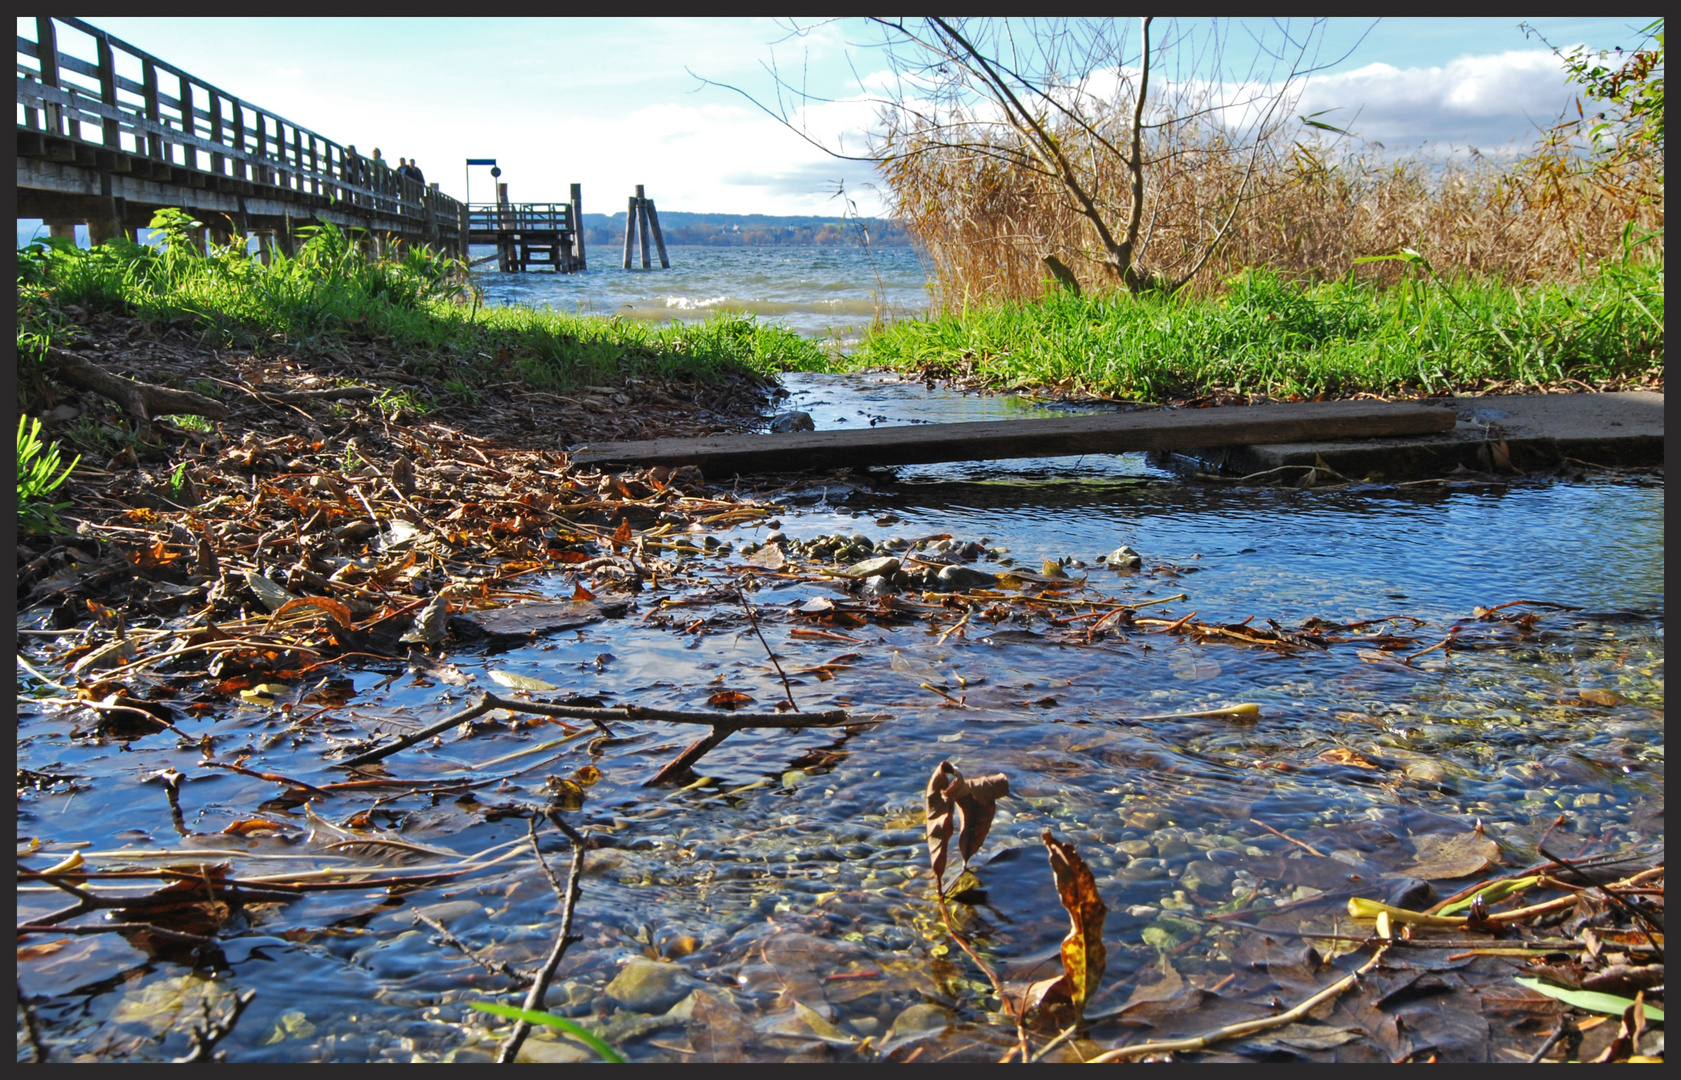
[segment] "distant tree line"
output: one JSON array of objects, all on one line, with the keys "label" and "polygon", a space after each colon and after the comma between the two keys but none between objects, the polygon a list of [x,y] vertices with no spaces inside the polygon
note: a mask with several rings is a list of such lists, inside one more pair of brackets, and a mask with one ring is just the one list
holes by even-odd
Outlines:
[{"label": "distant tree line", "polygon": [[[662,233],[668,245],[733,246],[862,245],[866,235],[871,246],[910,246],[911,237],[898,222],[884,219],[848,219],[660,212]],[[584,214],[586,244],[597,247],[624,243],[624,216]]]}]

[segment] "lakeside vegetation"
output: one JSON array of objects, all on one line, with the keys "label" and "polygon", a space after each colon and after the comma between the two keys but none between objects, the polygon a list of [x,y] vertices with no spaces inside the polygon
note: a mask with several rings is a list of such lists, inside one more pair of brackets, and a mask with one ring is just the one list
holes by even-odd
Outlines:
[{"label": "lakeside vegetation", "polygon": [[390,346],[411,373],[446,380],[468,393],[476,383],[517,378],[536,389],[565,391],[596,382],[648,377],[704,380],[738,376],[769,378],[775,371],[821,364],[819,348],[791,331],[741,316],[722,315],[699,324],[658,326],[634,320],[580,316],[547,309],[484,306],[469,276],[455,260],[413,247],[385,260],[371,257],[334,225],[315,227],[292,259],[276,253],[268,266],[250,257],[240,243],[203,252],[196,246],[189,214],[164,210],[152,224],[163,234],[161,246],[119,240],[82,250],[65,240],[37,242],[19,253],[17,338],[20,363],[72,338],[78,322],[97,315],[126,315],[149,327],[185,327],[216,346],[270,351],[277,345],[323,349],[343,340],[378,340]]},{"label": "lakeside vegetation", "polygon": [[1623,258],[1582,283],[1511,288],[1488,278],[1437,279],[1420,259],[1411,259],[1410,276],[1390,288],[1352,279],[1303,285],[1266,270],[1242,271],[1218,295],[1081,295],[1061,289],[1041,298],[985,304],[886,325],[873,332],[844,363],[856,367],[885,367],[968,382],[990,389],[1054,387],[1065,392],[1151,401],[1201,396],[1220,391],[1280,398],[1369,393],[1400,396],[1507,387],[1599,388],[1662,378],[1664,329],[1664,266],[1632,244]]},{"label": "lakeside vegetation", "polygon": [[[940,108],[930,112],[918,98],[888,103],[874,154],[892,205],[931,266],[934,311],[928,318],[879,326],[845,364],[913,370],[987,388],[1044,387],[1152,400],[1225,391],[1280,396],[1661,385],[1664,348],[1664,224],[1663,21],[1646,27],[1647,45],[1631,53],[1554,50],[1584,106],[1547,129],[1524,154],[1398,155],[1313,119],[1261,119],[1238,133],[1182,88],[1157,101],[1123,80],[1109,98],[1066,89],[1056,64],[1029,71],[997,66],[986,50],[997,25],[929,20],[918,34],[888,25],[889,54],[908,71],[937,65]],[[1045,57],[1096,43],[1056,22],[1032,31]],[[1056,102],[1042,118],[1020,102]]]}]

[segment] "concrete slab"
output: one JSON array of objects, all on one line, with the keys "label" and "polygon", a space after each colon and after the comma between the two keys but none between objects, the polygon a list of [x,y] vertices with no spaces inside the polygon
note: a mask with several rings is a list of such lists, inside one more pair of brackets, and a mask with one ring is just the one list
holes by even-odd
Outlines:
[{"label": "concrete slab", "polygon": [[1501,442],[1512,466],[1525,472],[1557,466],[1566,458],[1600,465],[1639,466],[1662,464],[1664,452],[1664,395],[1660,392],[1631,392],[1457,397],[1440,399],[1440,407],[1455,409],[1458,421],[1450,431],[1419,436],[1233,446],[1174,452],[1176,462],[1229,475],[1247,475],[1290,466],[1314,466],[1318,460],[1351,479],[1396,480],[1443,475],[1461,467],[1479,471],[1506,471],[1498,458]]}]

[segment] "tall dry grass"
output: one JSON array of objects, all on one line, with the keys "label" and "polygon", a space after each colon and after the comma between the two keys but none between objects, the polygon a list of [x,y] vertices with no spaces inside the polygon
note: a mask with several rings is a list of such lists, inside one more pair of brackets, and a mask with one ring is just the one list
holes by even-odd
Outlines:
[{"label": "tall dry grass", "polygon": [[[1622,162],[1612,169],[1593,168],[1563,143],[1543,139],[1525,156],[1388,157],[1377,146],[1329,154],[1309,142],[1280,137],[1261,150],[1224,144],[1205,127],[1159,128],[1147,143],[1142,265],[1169,278],[1188,271],[1236,200],[1243,201],[1215,251],[1186,287],[1197,294],[1216,293],[1243,267],[1265,267],[1289,279],[1393,282],[1405,271],[1397,262],[1356,265],[1357,258],[1414,248],[1442,275],[1466,275],[1513,284],[1582,281],[1621,252],[1625,227],[1662,232],[1664,216],[1661,155]],[[1044,293],[1049,276],[1042,257],[1053,254],[1073,270],[1083,287],[1115,288],[1093,228],[1055,178],[1013,166],[1025,156],[1022,146],[999,141],[942,146],[915,129],[889,128],[882,147],[891,155],[881,171],[896,215],[925,251],[935,273],[935,305],[950,312],[977,302],[1036,298]],[[1128,195],[1125,172],[1090,154],[1085,182],[1112,221],[1124,221]],[[1662,258],[1662,236],[1646,250]],[[1069,130],[1067,140],[1076,146],[1081,133]]]}]

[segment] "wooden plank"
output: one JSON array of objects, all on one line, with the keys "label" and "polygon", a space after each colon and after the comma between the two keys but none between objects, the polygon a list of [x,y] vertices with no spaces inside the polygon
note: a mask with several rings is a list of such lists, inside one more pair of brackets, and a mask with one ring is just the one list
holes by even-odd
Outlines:
[{"label": "wooden plank", "polygon": [[635,466],[697,465],[709,476],[816,469],[1182,449],[1371,437],[1426,435],[1451,429],[1457,421],[1455,411],[1432,404],[1354,401],[1246,406],[1203,409],[1167,409],[1041,419],[902,426],[862,430],[666,439],[585,446],[571,455],[574,464]]}]

